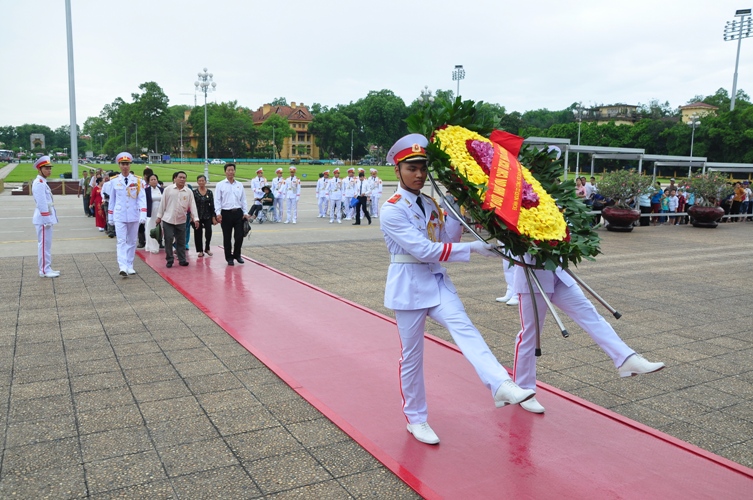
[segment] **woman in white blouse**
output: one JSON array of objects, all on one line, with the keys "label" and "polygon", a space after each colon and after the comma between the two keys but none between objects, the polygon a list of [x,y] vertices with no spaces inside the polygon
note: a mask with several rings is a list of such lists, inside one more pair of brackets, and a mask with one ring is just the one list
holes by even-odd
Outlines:
[{"label": "woman in white blouse", "polygon": [[163,188],[159,186],[157,174],[150,174],[148,181],[148,185],[145,190],[147,202],[147,221],[145,231],[147,236],[145,250],[155,254],[159,252],[161,242],[151,237],[150,230],[156,227],[155,221],[157,217],[156,216],[159,210],[162,197]]}]

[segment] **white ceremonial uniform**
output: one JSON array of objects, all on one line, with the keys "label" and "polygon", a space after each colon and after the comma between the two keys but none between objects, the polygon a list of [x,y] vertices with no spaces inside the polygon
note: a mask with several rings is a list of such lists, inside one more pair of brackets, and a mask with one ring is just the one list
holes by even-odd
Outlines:
[{"label": "white ceremonial uniform", "polygon": [[333,177],[327,184],[327,189],[329,194],[329,198],[331,202],[330,222],[334,222],[335,218],[340,224],[342,217],[342,201],[343,197],[342,186],[343,181],[341,178]]},{"label": "white ceremonial uniform", "polygon": [[351,201],[355,194],[355,186],[356,178],[353,176],[349,175],[343,179],[343,188],[344,202],[347,212],[346,220],[351,220],[354,215],[354,209],[351,205]]},{"label": "white ceremonial uniform", "polygon": [[493,355],[481,335],[471,322],[445,269],[438,263],[445,261],[470,261],[471,243],[458,243],[462,233],[462,226],[454,219],[441,220],[439,207],[430,197],[423,195],[424,213],[415,201],[417,196],[399,187],[397,191],[383,206],[380,224],[391,259],[386,282],[384,306],[394,310],[402,347],[400,363],[401,390],[403,398],[403,411],[410,425],[426,422],[428,416],[423,371],[424,334],[426,317],[429,316],[447,329],[480,378],[493,395],[504,381],[511,377]]},{"label": "white ceremonial uniform", "polygon": [[319,213],[318,217],[322,218],[326,217],[328,209],[329,193],[328,189],[328,185],[329,179],[322,177],[317,180],[316,191],[316,195],[318,206]]},{"label": "white ceremonial uniform", "polygon": [[263,177],[258,177],[253,178],[251,182],[251,187],[254,196],[254,200],[260,200],[264,194],[262,188],[268,184],[266,179],[262,176]]},{"label": "white ceremonial uniform", "polygon": [[373,175],[368,179],[371,184],[371,216],[378,218],[379,216],[380,198],[382,194],[383,190],[383,184],[382,180],[375,175]]},{"label": "white ceremonial uniform", "polygon": [[46,180],[43,176],[38,175],[32,184],[32,192],[35,203],[35,210],[33,216],[32,221],[35,226],[38,239],[38,261],[39,273],[43,275],[52,272],[51,265],[51,252],[53,225],[57,224],[58,220],[54,206],[52,193]]},{"label": "white ceremonial uniform", "polygon": [[278,223],[282,221],[283,209],[283,204],[285,192],[285,178],[280,175],[272,180],[271,187],[272,192],[274,196],[274,203],[273,205],[275,213],[275,219]]},{"label": "white ceremonial uniform", "polygon": [[117,238],[117,258],[120,271],[132,270],[138,236],[139,223],[146,223],[146,199],[145,190],[141,178],[131,173],[126,177],[120,175],[110,179],[109,184],[110,199],[108,207],[108,223],[114,224]]},{"label": "white ceremonial uniform", "polygon": [[[589,335],[613,361],[616,367],[620,367],[628,357],[635,353],[617,334],[610,324],[599,314],[594,306],[587,298],[571,276],[559,267],[556,271],[536,270],[535,273],[550,301],[565,313]],[[520,266],[515,266],[514,289],[519,295],[519,309],[522,328],[516,337],[513,379],[522,389],[536,389],[536,368],[535,345],[536,328],[532,302],[524,269]],[[543,330],[545,317],[548,310],[543,298],[539,293],[535,293],[540,326]],[[530,257],[526,255],[526,262],[531,262]]]},{"label": "white ceremonial uniform", "polygon": [[300,197],[301,183],[300,179],[292,175],[285,180],[284,195],[287,200],[286,216],[286,223],[290,222],[297,223],[297,205]]}]

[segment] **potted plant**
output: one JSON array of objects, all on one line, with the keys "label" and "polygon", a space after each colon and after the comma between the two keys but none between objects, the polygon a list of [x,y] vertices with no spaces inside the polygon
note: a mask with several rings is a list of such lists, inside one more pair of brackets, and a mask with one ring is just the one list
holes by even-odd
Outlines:
[{"label": "potted plant", "polygon": [[691,218],[693,226],[698,227],[705,227],[712,228],[717,227],[719,221],[724,215],[724,210],[718,206],[720,201],[727,197],[733,192],[733,188],[729,183],[725,175],[719,172],[712,171],[704,174],[698,174],[691,177],[689,181],[690,190],[695,196],[695,204],[689,209],[688,213]]},{"label": "potted plant", "polygon": [[652,178],[638,173],[635,169],[623,169],[605,173],[597,184],[597,192],[608,200],[607,205],[602,211],[602,215],[608,223],[607,230],[626,232],[632,231],[634,222],[640,219],[640,211],[630,207],[629,203],[636,200],[639,195],[647,193],[652,185]]}]

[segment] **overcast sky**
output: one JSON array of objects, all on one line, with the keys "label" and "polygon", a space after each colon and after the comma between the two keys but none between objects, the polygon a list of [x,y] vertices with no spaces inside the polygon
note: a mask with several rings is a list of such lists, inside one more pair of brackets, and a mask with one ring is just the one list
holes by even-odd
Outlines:
[{"label": "overcast sky", "polygon": [[[581,0],[577,1],[407,0],[354,1],[350,0],[213,0],[208,2],[151,0],[71,0],[78,125],[120,96],[129,102],[142,82],[157,81],[173,104],[194,104],[196,74],[207,66],[218,86],[210,101],[234,101],[253,110],[277,97],[305,104],[316,102],[331,106],[358,100],[372,90],[391,89],[409,105],[424,87],[456,90],[451,74],[455,64],[463,64],[466,74],[459,91],[464,98],[499,103],[511,112],[545,108],[559,111],[580,100],[586,105],[622,103],[637,104],[656,99],[679,107],[698,94],[712,94],[721,87],[731,92],[737,43],[722,40],[725,23],[734,19],[735,10],[753,7],[753,0]],[[0,125],[42,124],[56,128],[69,122],[65,0],[0,0],[3,29],[0,44],[3,84],[0,94]],[[753,94],[753,39],[743,39],[737,87]]]}]

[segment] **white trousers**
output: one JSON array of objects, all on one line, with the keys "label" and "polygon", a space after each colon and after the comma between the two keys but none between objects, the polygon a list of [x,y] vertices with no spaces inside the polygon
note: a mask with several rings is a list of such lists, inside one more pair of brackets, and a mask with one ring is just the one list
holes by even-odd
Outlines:
[{"label": "white trousers", "polygon": [[132,269],[135,256],[135,252],[138,238],[138,234],[139,222],[122,222],[114,221],[117,240],[117,259],[120,270],[125,270]]},{"label": "white trousers", "polygon": [[354,197],[346,196],[344,198],[344,205],[346,209],[346,218],[351,220],[354,216],[354,210],[351,206],[351,201]]},{"label": "white trousers", "polygon": [[515,265],[511,266],[508,260],[503,259],[503,264],[504,278],[506,282],[507,290],[511,292],[514,288],[515,278]]},{"label": "white trousers", "polygon": [[287,216],[286,220],[288,221],[297,222],[297,210],[298,198],[287,198]]},{"label": "white trousers", "polygon": [[338,221],[342,219],[342,200],[331,200],[331,207],[330,220],[332,221],[336,219]]},{"label": "white trousers", "polygon": [[[614,362],[615,367],[621,366],[628,357],[635,353],[617,334],[610,324],[599,314],[594,306],[585,296],[579,286],[575,285],[569,287],[557,279],[553,293],[549,295],[550,301],[577,323]],[[535,389],[536,381],[535,332],[535,321],[530,293],[519,294],[520,300],[519,308],[522,327],[516,338],[513,379],[522,389]],[[536,302],[540,325],[543,330],[545,317],[548,310],[543,298],[537,293]]]},{"label": "white trousers", "polygon": [[282,221],[283,211],[283,198],[281,197],[278,197],[274,198],[274,204],[273,204],[275,212],[275,218],[277,222],[281,222]]},{"label": "white trousers", "polygon": [[322,218],[323,217],[327,215],[328,203],[329,199],[326,197],[319,197],[318,200],[318,204],[319,214]]},{"label": "white trousers", "polygon": [[492,353],[480,333],[471,322],[466,313],[463,305],[457,294],[451,291],[445,286],[442,274],[437,274],[436,278],[439,283],[440,295],[440,304],[429,309],[409,310],[394,310],[401,342],[400,377],[404,413],[409,423],[414,424],[427,422],[428,416],[423,369],[424,337],[426,317],[430,317],[448,330],[456,344],[473,367],[485,386],[494,394],[501,384],[510,377]]},{"label": "white trousers", "polygon": [[45,274],[51,271],[51,256],[52,234],[52,226],[46,227],[43,225],[35,225],[38,239],[38,261],[39,273]]},{"label": "white trousers", "polygon": [[372,194],[371,201],[371,214],[369,214],[373,217],[379,217],[380,199],[380,195],[376,196]]}]

